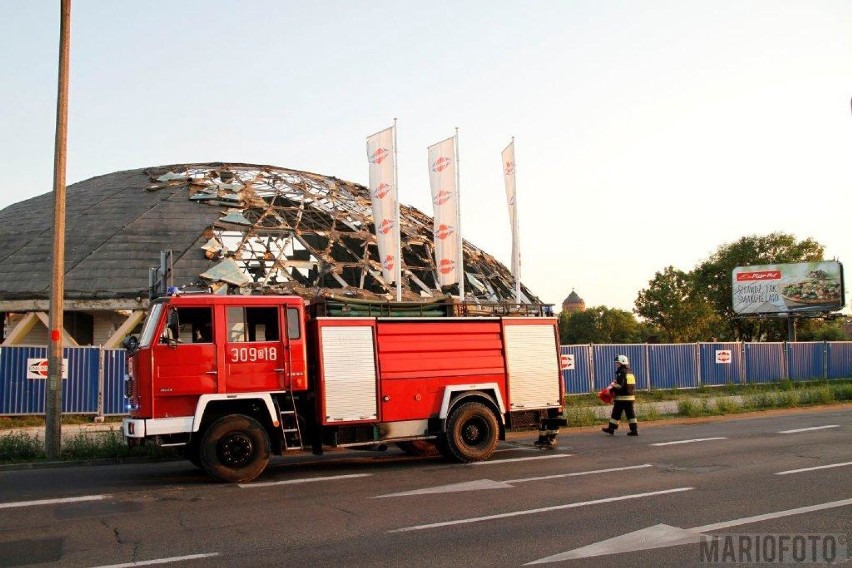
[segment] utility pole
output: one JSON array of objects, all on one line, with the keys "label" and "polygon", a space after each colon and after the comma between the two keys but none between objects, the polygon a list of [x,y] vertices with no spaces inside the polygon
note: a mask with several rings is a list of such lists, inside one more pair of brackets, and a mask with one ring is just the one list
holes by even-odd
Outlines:
[{"label": "utility pole", "polygon": [[54,177],[53,189],[54,193],[54,211],[52,261],[49,315],[48,383],[45,395],[45,454],[48,459],[58,459],[61,451],[61,411],[62,407],[64,276],[65,230],[66,156],[67,139],[70,45],[70,28],[71,0],[61,0],[58,87],[55,144]]}]

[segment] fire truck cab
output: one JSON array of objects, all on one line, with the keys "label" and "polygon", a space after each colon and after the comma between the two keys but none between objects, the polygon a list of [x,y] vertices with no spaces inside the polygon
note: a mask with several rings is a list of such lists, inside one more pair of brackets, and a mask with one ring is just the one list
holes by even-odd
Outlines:
[{"label": "fire truck cab", "polygon": [[153,300],[139,338],[128,337],[125,391],[129,415],[122,424],[128,445],[153,444],[182,447],[186,457],[218,481],[247,482],[264,472],[271,455],[307,449],[320,455],[324,448],[370,446],[393,442],[409,453],[439,453],[463,463],[488,459],[509,427],[539,426],[539,445],[553,448],[562,417],[563,386],[560,373],[556,319],[545,317],[436,317],[418,308],[384,317],[360,306],[344,306],[336,314],[320,301],[308,306],[300,296],[171,295]]}]

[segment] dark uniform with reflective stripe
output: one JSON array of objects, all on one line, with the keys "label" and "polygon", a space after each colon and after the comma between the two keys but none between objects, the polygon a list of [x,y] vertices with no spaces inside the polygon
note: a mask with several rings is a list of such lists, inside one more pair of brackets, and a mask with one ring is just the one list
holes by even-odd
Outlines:
[{"label": "dark uniform with reflective stripe", "polygon": [[636,379],[631,368],[627,365],[619,364],[615,379],[611,388],[614,395],[614,404],[609,424],[605,431],[612,433],[617,429],[622,413],[626,414],[628,421],[631,435],[638,435],[638,428],[634,410],[635,392]]}]

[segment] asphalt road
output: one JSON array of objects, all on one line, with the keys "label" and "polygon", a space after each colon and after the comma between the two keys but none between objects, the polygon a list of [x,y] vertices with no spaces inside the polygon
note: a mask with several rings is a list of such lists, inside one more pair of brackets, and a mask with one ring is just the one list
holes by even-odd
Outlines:
[{"label": "asphalt road", "polygon": [[411,458],[394,449],[383,452],[334,452],[320,458],[307,455],[277,458],[262,478],[246,486],[216,484],[187,462],[174,462],[6,471],[0,473],[0,566],[122,566],[167,563],[186,566],[518,566],[536,562],[553,566],[707,566],[700,555],[698,534],[837,535],[852,534],[852,407],[828,407],[768,415],[675,424],[642,424],[639,438],[628,438],[622,428],[614,438],[592,430],[563,434],[558,451],[541,452],[532,448],[532,434],[503,443],[491,461],[474,465],[453,464],[438,458]]}]

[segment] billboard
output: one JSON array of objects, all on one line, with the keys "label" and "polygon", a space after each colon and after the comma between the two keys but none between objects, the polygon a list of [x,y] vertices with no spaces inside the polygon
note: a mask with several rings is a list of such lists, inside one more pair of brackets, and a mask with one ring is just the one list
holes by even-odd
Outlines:
[{"label": "billboard", "polygon": [[842,264],[835,261],[736,267],[732,272],[732,296],[734,312],[738,314],[775,314],[836,311],[844,306],[844,288]]}]

